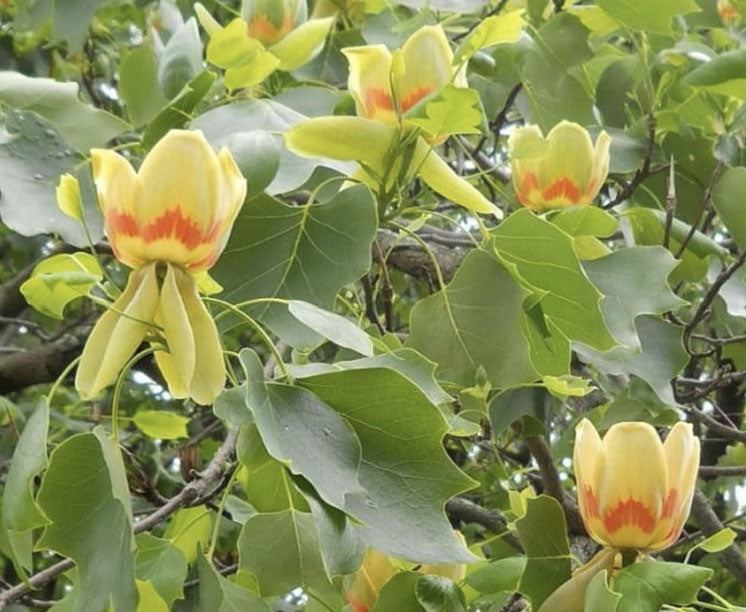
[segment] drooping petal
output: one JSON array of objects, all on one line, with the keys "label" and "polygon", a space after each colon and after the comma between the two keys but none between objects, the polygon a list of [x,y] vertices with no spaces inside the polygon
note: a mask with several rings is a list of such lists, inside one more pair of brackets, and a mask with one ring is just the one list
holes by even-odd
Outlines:
[{"label": "drooping petal", "polygon": [[313,59],[322,49],[329,30],[334,21],[333,17],[321,19],[313,19],[299,26],[289,33],[281,40],[270,47],[270,51],[280,60],[279,69],[286,71],[292,71],[304,65]]},{"label": "drooping petal", "polygon": [[615,558],[618,553],[616,549],[603,548],[589,561],[574,572],[571,579],[565,582],[550,595],[542,604],[537,612],[577,612],[584,609],[586,591],[590,582],[599,572],[606,571],[609,576],[615,564]]},{"label": "drooping petal", "polygon": [[595,428],[588,419],[583,419],[576,428],[573,462],[578,493],[579,508],[587,530],[596,540],[606,543],[597,498],[599,485],[598,478],[603,469],[604,456],[602,450],[602,442]]},{"label": "drooping petal", "polygon": [[155,356],[156,361],[168,385],[170,394],[177,398],[184,398],[189,396],[190,386],[194,372],[196,360],[195,342],[188,315],[177,284],[177,272],[172,264],[168,264],[166,275],[161,288],[159,304],[156,310],[155,319],[156,324],[163,328],[163,335],[167,345],[166,350],[156,351]]},{"label": "drooping petal", "polygon": [[422,27],[409,37],[401,49],[401,68],[393,71],[394,90],[401,113],[405,113],[425,97],[440,90],[453,79],[453,53],[441,25]]},{"label": "drooping petal", "polygon": [[139,231],[136,204],[140,200],[141,188],[138,176],[128,161],[116,152],[102,149],[92,149],[91,154],[93,176],[99,203],[105,222],[106,232],[115,255],[118,259],[130,267],[137,268],[147,261],[143,254],[139,243],[132,244],[129,238],[138,235]]},{"label": "drooping petal", "polygon": [[396,569],[385,554],[377,550],[368,548],[365,553],[361,566],[355,574],[345,577],[344,584],[345,597],[354,612],[369,612],[375,604],[380,590],[396,573]]},{"label": "drooping petal", "polygon": [[663,549],[673,543],[678,537],[689,514],[698,472],[700,456],[700,440],[693,435],[691,424],[679,422],[673,427],[663,445],[668,467],[669,479],[669,486],[660,524],[658,529],[656,541],[650,548],[654,549]]},{"label": "drooping petal", "polygon": [[413,161],[414,167],[419,169],[419,175],[428,186],[442,196],[474,212],[494,215],[498,218],[502,218],[503,212],[493,204],[476,188],[453,171],[450,166],[437,155],[423,139],[419,137]]},{"label": "drooping petal", "polygon": [[398,121],[394,105],[391,87],[391,69],[392,55],[384,45],[366,45],[368,46],[348,47],[342,50],[349,63],[348,90],[356,101],[357,116],[392,124]]},{"label": "drooping petal", "polygon": [[602,472],[598,476],[597,500],[604,531],[604,540],[613,546],[623,548],[646,549],[653,543],[669,486],[668,469],[662,444],[653,426],[642,422],[626,422],[613,425],[603,439],[602,448],[604,459]]},{"label": "drooping petal", "polygon": [[177,270],[177,285],[188,317],[194,340],[196,359],[190,385],[189,396],[196,402],[203,405],[211,405],[224,388],[226,375],[225,365],[219,336],[215,323],[199,297],[195,280],[192,276]]},{"label": "drooping petal", "polygon": [[148,322],[152,324],[159,297],[159,293],[154,264],[131,273],[124,291],[110,308],[100,317],[87,340],[76,375],[75,386],[83,400],[92,397],[115,380],[123,367],[133,354],[142,341],[148,329]]}]

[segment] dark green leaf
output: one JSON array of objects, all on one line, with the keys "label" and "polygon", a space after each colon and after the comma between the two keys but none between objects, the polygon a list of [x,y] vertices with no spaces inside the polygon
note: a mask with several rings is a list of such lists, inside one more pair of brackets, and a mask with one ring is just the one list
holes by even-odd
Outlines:
[{"label": "dark green leaf", "polygon": [[621,570],[614,580],[614,590],[620,593],[622,598],[616,612],[657,612],[664,604],[673,605],[685,605],[694,601],[699,590],[714,572],[708,568],[661,561],[650,561],[632,564]]},{"label": "dark green leaf", "polygon": [[466,600],[464,594],[458,586],[450,579],[443,577],[431,575],[421,576],[415,586],[415,596],[426,612],[466,612]]}]

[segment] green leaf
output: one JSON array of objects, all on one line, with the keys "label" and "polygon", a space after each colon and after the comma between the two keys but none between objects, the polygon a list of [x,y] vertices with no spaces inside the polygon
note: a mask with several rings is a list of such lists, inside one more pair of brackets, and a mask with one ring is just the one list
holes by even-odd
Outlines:
[{"label": "green leaf", "polygon": [[746,219],[742,213],[742,203],[743,195],[746,191],[746,168],[742,167],[727,168],[712,190],[712,204],[721,220],[725,225],[730,235],[739,248],[746,248]]},{"label": "green leaf", "polygon": [[138,593],[138,606],[136,612],[169,612],[169,608],[166,603],[157,592],[151,582],[147,581],[136,580],[136,585]]},{"label": "green leaf", "polygon": [[672,19],[677,16],[700,11],[695,0],[657,0],[653,3],[646,0],[598,0],[598,5],[611,16],[634,29],[662,34],[673,34],[671,23]]},{"label": "green leaf", "polygon": [[277,43],[271,46],[269,50],[280,60],[278,68],[285,71],[293,71],[307,63],[321,51],[328,33],[335,20],[332,16],[328,18],[312,19],[298,26]]},{"label": "green leaf", "polygon": [[458,586],[450,579],[443,577],[431,575],[421,576],[415,586],[415,596],[426,612],[467,612],[466,601],[464,594]]},{"label": "green leaf", "polygon": [[586,590],[584,612],[616,612],[620,602],[622,595],[609,589],[607,582],[607,574],[606,570],[602,570],[592,578]]},{"label": "green leaf", "polygon": [[670,310],[674,311],[687,303],[674,294],[668,285],[667,278],[678,263],[666,248],[657,247],[631,247],[610,254],[606,256],[583,264],[588,277],[604,296],[601,307],[609,331],[620,344],[638,348],[640,344],[635,327],[635,319],[641,314],[662,314]]},{"label": "green leaf", "polygon": [[199,592],[199,612],[270,612],[269,606],[246,589],[220,575],[212,564],[201,552],[198,558]]},{"label": "green leaf", "polygon": [[541,294],[541,304],[545,318],[557,327],[567,338],[601,350],[607,350],[617,345],[607,328],[599,306],[602,296],[586,275],[575,253],[570,236],[551,223],[536,216],[529,210],[522,210],[512,214],[493,231],[495,249],[500,259],[516,269],[517,273],[528,289]]},{"label": "green leaf", "polygon": [[[246,135],[261,131],[273,139],[279,152],[279,165],[274,178],[267,188],[267,192],[271,194],[283,193],[297,189],[310,178],[315,168],[321,165],[336,169],[346,174],[351,174],[355,164],[307,159],[294,154],[284,146],[282,133],[292,126],[307,120],[306,116],[273,100],[262,99],[260,100],[242,100],[213,109],[197,117],[191,124],[192,129],[201,129],[207,138],[216,149],[226,145],[236,158],[247,179],[251,178],[246,171],[249,160],[244,150]],[[252,193],[257,192],[249,179],[249,187]]]},{"label": "green leaf", "polygon": [[140,581],[146,581],[151,584],[158,594],[170,609],[174,601],[183,598],[183,584],[186,578],[188,569],[187,562],[184,554],[169,541],[152,535],[148,533],[143,533],[136,536],[137,549],[136,560],[136,578]]},{"label": "green leaf", "polygon": [[45,233],[57,233],[68,243],[78,247],[86,246],[88,242],[82,224],[62,213],[56,202],[55,191],[60,175],[70,172],[76,175],[80,183],[83,197],[84,213],[92,240],[97,241],[103,235],[101,218],[87,165],[81,167],[79,159],[54,127],[36,113],[7,109],[4,115],[0,109],[0,184],[2,188],[0,195],[0,215],[4,224],[18,233],[29,236]]},{"label": "green leaf", "polygon": [[[407,345],[439,364],[439,378],[465,387],[474,384],[478,366],[483,366],[492,385],[501,388],[532,381],[538,377],[529,359],[528,346],[521,332],[520,323],[524,301],[529,293],[518,285],[498,261],[486,251],[474,250],[467,255],[449,285],[438,293],[418,301],[412,310],[410,321],[410,332]],[[489,321],[499,321],[500,325],[492,325]]]},{"label": "green leaf", "polygon": [[186,426],[191,419],[171,412],[154,410],[141,410],[134,415],[133,422],[146,436],[156,439],[169,440],[189,437]]},{"label": "green leaf", "polygon": [[49,423],[49,409],[46,399],[42,399],[27,422],[13,452],[12,460],[9,467],[2,499],[2,527],[6,534],[15,562],[27,570],[32,568],[32,530],[47,525],[49,521],[33,498],[33,481],[47,466],[46,446]]},{"label": "green leaf", "polygon": [[288,306],[289,312],[299,321],[317,333],[341,347],[348,348],[365,356],[374,356],[373,345],[368,335],[354,323],[347,318],[328,311],[309,303],[298,300],[291,300]]},{"label": "green leaf", "polygon": [[509,557],[494,561],[468,574],[466,578],[466,583],[479,592],[485,594],[494,594],[502,592],[513,592],[517,591],[522,576],[525,570],[527,562],[526,557]]},{"label": "green leaf", "polygon": [[514,42],[518,40],[525,24],[522,10],[514,10],[507,13],[494,15],[482,20],[479,24],[460,44],[455,55],[454,64],[459,64],[469,59],[482,49],[490,47],[497,44]]},{"label": "green leaf", "polygon": [[119,451],[100,428],[91,433],[74,435],[58,445],[52,453],[38,493],[37,502],[51,522],[44,530],[37,544],[37,549],[51,549],[74,560],[79,574],[75,612],[88,612],[105,609],[111,599],[117,611],[134,609],[138,597],[135,583],[131,509],[129,505],[129,493]]},{"label": "green leaf", "polygon": [[483,120],[480,98],[478,92],[469,88],[458,87],[449,83],[434,97],[425,103],[421,111],[412,108],[413,116],[407,115],[406,121],[422,128],[430,135],[436,137],[457,134],[477,134],[481,133],[480,127]]},{"label": "green leaf", "polygon": [[168,102],[161,90],[158,81],[158,74],[157,61],[152,45],[149,41],[144,44],[131,50],[124,50],[119,66],[119,92],[126,107],[131,122],[136,126],[141,126],[152,120]]},{"label": "green leaf", "polygon": [[179,93],[155,117],[148,125],[143,135],[142,144],[148,150],[163,136],[171,129],[180,128],[189,122],[191,112],[204,97],[212,86],[216,77],[212,72],[204,70],[187,83]]},{"label": "green leaf", "polygon": [[613,235],[617,230],[619,224],[617,219],[599,207],[590,206],[574,207],[557,212],[548,217],[551,222],[568,234],[575,237],[580,236],[609,237]]},{"label": "green leaf", "polygon": [[96,257],[84,252],[70,254],[61,254],[55,255],[37,264],[32,273],[31,277],[22,284],[20,290],[27,302],[38,311],[48,316],[61,320],[66,305],[77,298],[88,295],[91,288],[104,277]]},{"label": "green leaf", "polygon": [[[302,475],[311,482],[324,500],[337,508],[344,509],[346,496],[362,493],[357,474],[361,456],[360,444],[351,426],[332,409],[307,390],[297,387],[248,379],[246,401],[254,417],[255,423],[269,454],[286,465],[291,472]],[[260,362],[255,353],[247,348],[240,353],[242,363],[249,372]]]},{"label": "green leaf", "polygon": [[695,86],[704,87],[714,92],[736,97],[746,100],[746,49],[738,49],[721,53],[694,69],[684,78],[684,82]]},{"label": "green leaf", "polygon": [[248,187],[248,197],[252,198],[260,194],[271,185],[279,170],[283,154],[280,150],[279,138],[263,130],[254,130],[250,131],[239,131],[221,140],[218,148],[227,147],[247,181]]},{"label": "green leaf", "polygon": [[171,99],[178,95],[186,85],[201,73],[203,65],[202,58],[202,46],[195,17],[191,17],[172,34],[160,55],[158,63],[158,80],[160,88],[167,98]]},{"label": "green leaf", "polygon": [[623,596],[616,612],[657,612],[664,605],[685,605],[694,601],[699,590],[713,573],[712,569],[662,561],[651,561],[632,564],[622,569],[617,575],[614,581],[614,589]]},{"label": "green leaf", "polygon": [[528,415],[538,417],[546,395],[546,391],[539,387],[530,386],[508,389],[494,396],[490,402],[488,411],[494,437],[500,434],[514,422],[524,416]]},{"label": "green leaf", "polygon": [[163,536],[184,555],[188,563],[192,564],[196,560],[198,547],[204,549],[211,535],[212,529],[212,520],[209,509],[202,505],[197,507],[183,508],[173,515]]},{"label": "green leaf", "polygon": [[241,568],[250,571],[256,576],[262,596],[281,595],[299,586],[323,590],[328,589],[329,581],[320,552],[319,538],[314,520],[311,514],[291,509],[280,512],[259,514],[251,517],[243,526],[238,541]]},{"label": "green leaf", "polygon": [[[19,111],[31,111],[45,118],[72,147],[85,154],[92,148],[103,146],[114,137],[132,128],[128,123],[107,112],[93,107],[80,101],[78,97],[78,85],[73,82],[59,82],[52,79],[30,77],[17,72],[7,71],[0,71],[0,101]],[[55,135],[44,137],[51,138]]]},{"label": "green leaf", "polygon": [[691,548],[689,552],[698,548],[702,549],[709,553],[715,553],[723,551],[731,545],[735,540],[737,536],[736,532],[729,528],[723,528]]},{"label": "green leaf", "polygon": [[[235,427],[239,427],[251,423],[252,419],[251,413],[246,404],[245,398],[247,385],[243,384],[236,387],[224,390],[218,397],[213,404],[213,408],[215,415],[225,420]],[[263,379],[263,373],[260,379]]]},{"label": "green leaf", "polygon": [[416,585],[422,577],[420,574],[413,572],[402,572],[397,574],[386,583],[380,591],[375,604],[370,612],[389,612],[395,610],[398,612],[422,612],[423,609],[418,600],[415,593]]},{"label": "green leaf", "polygon": [[563,509],[556,500],[546,495],[541,495],[527,500],[527,507],[525,515],[514,523],[527,557],[526,566],[519,585],[519,591],[529,597],[534,608],[538,609],[545,599],[557,588],[571,578],[570,565],[570,553]]},{"label": "green leaf", "polygon": [[377,368],[328,373],[301,379],[296,383],[310,390],[350,422],[362,444],[362,460],[359,470],[359,480],[367,495],[348,496],[346,510],[361,521],[360,534],[367,544],[392,555],[423,563],[469,562],[474,559],[455,535],[444,514],[444,504],[450,498],[472,487],[474,483],[454,465],[442,447],[442,439],[448,427],[441,413],[411,381],[394,370]]},{"label": "green leaf", "polygon": [[551,393],[563,399],[567,397],[582,397],[590,393],[594,388],[590,386],[590,381],[573,375],[565,375],[560,377],[550,376],[544,376],[542,379],[543,384]]},{"label": "green leaf", "polygon": [[[225,299],[234,303],[253,298],[280,297],[307,301],[327,310],[333,309],[335,295],[344,285],[355,282],[368,270],[371,260],[371,246],[377,227],[375,201],[366,186],[354,186],[343,190],[326,203],[301,206],[290,206],[268,197],[255,198],[244,205],[234,225],[228,245],[213,272],[216,279],[225,289]],[[319,339],[315,333],[309,338],[308,328],[297,324],[284,305],[264,305],[252,309],[252,314],[264,321],[282,337],[298,348],[314,347]]]}]

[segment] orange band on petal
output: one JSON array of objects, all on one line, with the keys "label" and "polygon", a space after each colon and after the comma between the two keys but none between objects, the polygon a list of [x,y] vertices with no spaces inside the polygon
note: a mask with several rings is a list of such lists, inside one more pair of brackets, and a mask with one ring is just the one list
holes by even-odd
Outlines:
[{"label": "orange band on petal", "polygon": [[675,512],[678,495],[677,489],[672,489],[667,496],[664,502],[662,510],[662,518],[672,518]]},{"label": "orange band on petal", "polygon": [[266,44],[271,44],[277,41],[294,28],[294,19],[292,14],[288,14],[284,18],[282,26],[279,28],[264,15],[258,14],[253,17],[248,23],[248,34],[249,36]]},{"label": "orange band on petal", "polygon": [[531,206],[530,193],[533,191],[538,189],[538,182],[536,174],[532,172],[526,172],[520,184],[520,186],[516,195],[520,203],[525,206]]},{"label": "orange band on petal", "polygon": [[370,88],[365,91],[365,104],[368,117],[374,117],[376,109],[381,109],[389,111],[392,111],[394,107],[392,98],[388,93],[380,89],[374,88]]},{"label": "orange band on petal", "polygon": [[585,510],[589,517],[593,517],[596,518],[600,516],[597,500],[593,491],[590,487],[583,488],[583,499],[585,507]]},{"label": "orange band on petal", "polygon": [[574,203],[578,203],[580,196],[580,190],[572,181],[569,177],[562,177],[552,182],[542,193],[543,198],[547,201],[557,198],[562,198]]},{"label": "orange band on petal", "polygon": [[417,104],[421,100],[432,93],[434,90],[432,86],[422,86],[413,91],[400,101],[402,113],[406,113],[411,108]]},{"label": "orange band on petal", "polygon": [[655,529],[656,525],[656,521],[654,517],[647,507],[640,501],[632,499],[628,499],[619,502],[615,508],[606,512],[603,521],[604,527],[609,533],[613,533],[626,526],[631,525],[638,527],[645,533],[652,533]]}]

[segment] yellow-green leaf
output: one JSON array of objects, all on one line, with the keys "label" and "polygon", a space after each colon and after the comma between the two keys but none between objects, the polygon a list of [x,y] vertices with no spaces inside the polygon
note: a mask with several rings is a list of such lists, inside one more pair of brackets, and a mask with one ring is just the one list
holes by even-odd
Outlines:
[{"label": "yellow-green leaf", "polygon": [[145,410],[137,413],[134,417],[133,422],[141,431],[151,438],[167,440],[189,437],[186,427],[190,419],[186,417],[170,412],[165,411]]}]

